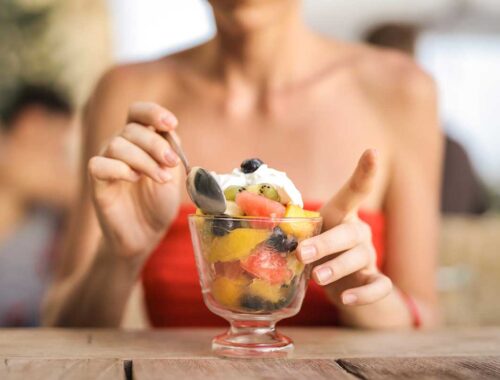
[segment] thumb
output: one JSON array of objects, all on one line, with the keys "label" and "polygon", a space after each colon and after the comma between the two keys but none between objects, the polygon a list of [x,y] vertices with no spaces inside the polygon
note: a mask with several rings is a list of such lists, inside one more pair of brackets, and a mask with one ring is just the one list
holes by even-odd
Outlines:
[{"label": "thumb", "polygon": [[347,182],[342,187],[323,207],[321,211],[324,221],[324,229],[332,228],[340,223],[348,217],[357,212],[362,202],[372,190],[377,169],[378,153],[377,149],[368,149],[363,154],[359,160],[357,165],[353,173]]}]

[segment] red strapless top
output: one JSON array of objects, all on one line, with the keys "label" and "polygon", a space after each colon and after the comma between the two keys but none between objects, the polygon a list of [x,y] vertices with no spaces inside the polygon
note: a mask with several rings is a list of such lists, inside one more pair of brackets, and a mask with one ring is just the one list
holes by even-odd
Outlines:
[{"label": "red strapless top", "polygon": [[[164,238],[152,254],[145,266],[142,274],[147,312],[151,323],[156,327],[213,326],[226,326],[227,322],[209,311],[203,302],[188,225],[187,216],[195,211],[192,205],[182,205],[177,218]],[[301,310],[297,316],[281,321],[279,325],[294,325],[327,326],[336,324],[336,315],[334,306],[327,300],[323,290],[319,285],[311,281]],[[383,260],[384,246],[384,218],[382,213],[374,213],[360,212],[360,217],[372,227],[373,242],[377,252],[377,263],[380,268]],[[310,203],[305,205],[305,209],[316,210],[320,208],[320,203]]]}]

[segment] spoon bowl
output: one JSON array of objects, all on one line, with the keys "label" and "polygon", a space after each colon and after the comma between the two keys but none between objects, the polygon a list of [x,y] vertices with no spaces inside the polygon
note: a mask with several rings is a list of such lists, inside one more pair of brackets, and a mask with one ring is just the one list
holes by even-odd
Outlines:
[{"label": "spoon bowl", "polygon": [[187,191],[191,199],[195,204],[204,214],[213,215],[223,214],[226,209],[226,200],[223,192],[213,175],[206,170],[200,167],[191,167],[188,162],[184,152],[170,132],[160,132],[160,135],[164,137],[179,157],[185,169],[187,177],[186,184]]},{"label": "spoon bowl", "polygon": [[198,208],[202,210],[204,214],[214,215],[223,214],[226,209],[226,203],[223,191],[213,176],[206,170],[200,167],[192,167],[187,175],[186,182],[186,186],[189,196]]}]

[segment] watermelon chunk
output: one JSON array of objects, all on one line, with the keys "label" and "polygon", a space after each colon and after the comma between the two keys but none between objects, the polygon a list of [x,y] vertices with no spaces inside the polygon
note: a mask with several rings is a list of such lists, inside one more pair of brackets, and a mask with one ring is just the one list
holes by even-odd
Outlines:
[{"label": "watermelon chunk", "polygon": [[293,275],[292,271],[288,268],[288,263],[286,259],[278,253],[269,247],[263,244],[256,247],[252,254],[245,259],[241,261],[241,267],[254,276],[271,284],[283,284],[289,282]]},{"label": "watermelon chunk", "polygon": [[244,191],[237,194],[236,198],[236,202],[239,208],[244,212],[246,216],[261,217],[281,218],[285,215],[286,209],[282,204],[276,201],[271,200],[263,196],[252,193],[248,191]]}]

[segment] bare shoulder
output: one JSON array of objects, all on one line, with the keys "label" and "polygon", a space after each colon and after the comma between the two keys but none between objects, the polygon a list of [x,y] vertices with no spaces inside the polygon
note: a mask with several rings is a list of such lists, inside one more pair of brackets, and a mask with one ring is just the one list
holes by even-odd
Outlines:
[{"label": "bare shoulder", "polygon": [[107,70],[101,78],[96,88],[94,95],[98,95],[120,94],[120,97],[135,98],[142,97],[153,98],[161,87],[162,88],[164,83],[168,83],[171,79],[175,77],[175,62],[179,59],[179,55],[172,55],[149,61],[116,65]]},{"label": "bare shoulder", "polygon": [[[427,73],[410,57],[402,53],[392,50],[360,46],[361,54],[356,68],[361,88],[367,92],[379,111],[384,124],[385,131],[392,137],[395,144],[396,150],[403,151],[406,158],[411,151],[422,160],[438,161],[441,153],[443,137],[439,118],[437,92],[436,84],[431,76]],[[420,155],[425,152],[425,159]]]},{"label": "bare shoulder", "polygon": [[132,103],[140,101],[154,102],[162,104],[166,94],[176,87],[179,80],[178,68],[182,65],[178,64],[192,51],[186,51],[149,61],[116,65],[107,70],[101,77],[84,110],[85,127],[100,140],[122,128],[125,122],[128,110]]},{"label": "bare shoulder", "polygon": [[167,55],[153,60],[129,63],[116,65],[107,70],[102,76],[96,88],[94,95],[106,95],[112,93],[121,97],[130,97],[154,100],[159,96],[161,97],[166,89],[175,87],[185,67],[197,61],[195,56],[204,49],[206,44],[202,44],[176,53]]},{"label": "bare shoulder", "polygon": [[386,121],[388,131],[406,136],[412,136],[412,132],[422,135],[422,131],[428,131],[429,136],[440,134],[439,129],[437,91],[433,78],[427,73],[410,57],[402,53],[388,49],[376,48],[360,44],[351,44],[354,60],[352,67],[352,74],[360,91]]},{"label": "bare shoulder", "polygon": [[362,44],[343,43],[344,55],[350,57],[349,74],[350,79],[349,83],[356,88],[358,93],[379,117],[382,122],[385,133],[401,146],[412,147],[419,151],[426,146],[437,146],[441,143],[442,135],[438,112],[437,90],[433,78],[427,73],[410,57],[394,50],[373,47]]},{"label": "bare shoulder", "polygon": [[399,103],[421,101],[435,102],[436,89],[434,81],[413,59],[405,54],[393,50],[371,47],[357,44],[355,48],[358,53],[355,68],[360,80],[360,84],[366,89],[378,95],[379,99]]}]

